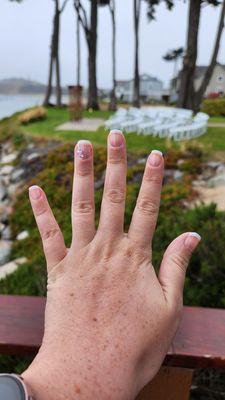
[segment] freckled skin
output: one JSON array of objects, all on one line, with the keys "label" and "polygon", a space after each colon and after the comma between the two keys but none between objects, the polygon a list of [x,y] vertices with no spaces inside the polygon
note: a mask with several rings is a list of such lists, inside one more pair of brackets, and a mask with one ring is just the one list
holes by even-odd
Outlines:
[{"label": "freckled skin", "polygon": [[[31,365],[23,375],[25,382],[29,383],[38,400],[134,400],[139,392],[157,373],[164,358],[179,324],[182,308],[182,294],[186,267],[191,254],[198,242],[195,235],[183,234],[172,243],[165,254],[158,278],[152,265],[150,244],[157,219],[163,170],[163,161],[161,156],[159,167],[147,165],[138,201],[128,234],[123,233],[123,222],[126,174],[125,163],[125,141],[122,135],[124,146],[113,150],[108,143],[109,164],[107,167],[105,189],[98,232],[94,231],[94,212],[90,216],[92,200],[88,201],[93,180],[92,152],[85,141],[85,152],[79,147],[79,159],[74,161],[80,165],[75,171],[76,191],[73,195],[73,200],[75,212],[72,216],[74,226],[73,239],[70,249],[65,249],[61,233],[57,231],[56,224],[43,191],[38,199],[30,198],[42,239],[48,268],[48,280],[44,338],[39,352]],[[54,232],[53,239],[43,232],[49,224],[48,232]]]}]

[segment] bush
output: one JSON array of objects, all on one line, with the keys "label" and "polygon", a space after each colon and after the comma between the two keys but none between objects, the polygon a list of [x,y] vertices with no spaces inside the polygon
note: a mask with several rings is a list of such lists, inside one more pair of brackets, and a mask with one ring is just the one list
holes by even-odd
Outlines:
[{"label": "bush", "polygon": [[221,98],[217,99],[210,99],[204,100],[202,110],[204,112],[211,116],[225,116],[225,98]]},{"label": "bush", "polygon": [[37,108],[29,110],[23,113],[19,116],[19,122],[23,125],[25,125],[29,123],[39,121],[45,119],[47,116],[47,112],[45,108],[43,107],[37,107]]}]

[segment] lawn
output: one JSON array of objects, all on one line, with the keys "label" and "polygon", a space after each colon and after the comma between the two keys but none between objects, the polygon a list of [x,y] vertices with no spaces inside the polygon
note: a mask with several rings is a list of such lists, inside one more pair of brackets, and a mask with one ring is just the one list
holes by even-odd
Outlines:
[{"label": "lawn", "polygon": [[[28,124],[22,128],[23,132],[37,136],[42,136],[50,138],[56,138],[68,141],[76,141],[80,139],[86,139],[91,140],[94,145],[105,145],[108,132],[106,131],[104,127],[100,127],[96,132],[90,132],[56,131],[55,128],[59,125],[69,120],[69,117],[67,109],[62,109],[48,108],[48,116],[46,120],[39,122]],[[133,133],[126,135],[128,151],[140,154],[153,149],[159,149],[165,152],[170,147],[177,147],[180,145],[176,142],[172,142],[165,139],[156,138],[151,136],[141,136]],[[209,155],[216,157],[218,152],[221,159],[221,153],[225,152],[225,128],[210,127],[205,135],[194,140],[197,143],[202,144]],[[108,119],[110,112],[106,111],[99,111],[92,113],[85,111],[84,116],[87,118],[99,118]],[[209,122],[225,122],[225,118],[219,117],[212,117]]]}]

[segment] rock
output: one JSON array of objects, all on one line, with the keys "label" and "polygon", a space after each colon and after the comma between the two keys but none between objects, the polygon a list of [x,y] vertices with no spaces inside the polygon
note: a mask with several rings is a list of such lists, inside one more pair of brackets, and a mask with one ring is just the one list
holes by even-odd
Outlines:
[{"label": "rock", "polygon": [[214,161],[210,161],[206,163],[206,167],[207,166],[210,168],[216,169],[217,168],[221,165],[221,162]]},{"label": "rock", "polygon": [[104,185],[104,179],[99,179],[101,180],[95,181],[94,186],[95,190],[97,190],[103,187]]},{"label": "rock", "polygon": [[139,164],[145,164],[147,160],[147,158],[142,158],[137,160],[137,164],[141,165]]},{"label": "rock", "polygon": [[220,164],[216,170],[216,174],[221,174],[225,173],[225,165],[224,164]]},{"label": "rock", "polygon": [[5,185],[3,182],[4,181],[0,179],[0,201],[4,200],[7,194],[6,186]]},{"label": "rock", "polygon": [[1,159],[1,164],[9,164],[16,160],[18,155],[18,154],[19,153],[15,152],[13,153],[12,153],[4,155],[3,156]]},{"label": "rock", "polygon": [[11,251],[12,243],[11,241],[1,240],[0,243],[0,265],[4,264],[8,259]]},{"label": "rock", "polygon": [[21,184],[19,181],[18,183],[14,183],[9,185],[8,188],[8,194],[10,198],[14,198],[14,197],[16,194],[18,190],[18,189],[21,185]]},{"label": "rock", "polygon": [[220,174],[218,175],[217,175],[207,181],[207,187],[212,188],[214,188],[220,186],[225,186],[225,174]]},{"label": "rock", "polygon": [[25,172],[23,168],[21,168],[14,170],[14,171],[11,176],[11,182],[15,183],[22,180],[23,177]]},{"label": "rock", "polygon": [[29,237],[29,232],[25,230],[25,231],[20,232],[17,236],[16,239],[19,241],[23,240]]},{"label": "rock", "polygon": [[2,232],[1,235],[2,239],[5,240],[10,240],[11,238],[11,231],[9,226],[5,226],[5,227]]},{"label": "rock", "polygon": [[182,180],[183,176],[183,172],[179,170],[175,170],[174,172],[174,176],[173,176],[175,181],[179,181]]},{"label": "rock", "polygon": [[40,154],[38,153],[30,153],[32,154],[28,154],[27,159],[27,161],[34,161],[32,160],[36,159],[40,157]]},{"label": "rock", "polygon": [[186,161],[183,159],[179,159],[177,162],[178,167],[179,166],[184,165],[182,164]]},{"label": "rock", "polygon": [[0,175],[5,175],[3,176],[7,175],[10,175],[12,172],[14,168],[12,165],[5,165],[1,168],[0,169]]},{"label": "rock", "polygon": [[193,182],[192,180],[192,185],[195,187],[205,187],[206,186],[206,182],[203,180],[194,180]]},{"label": "rock", "polygon": [[27,259],[25,257],[21,257],[21,258],[16,259],[13,261],[9,262],[6,264],[0,267],[0,280],[5,278],[7,275],[11,274],[17,270],[19,266],[27,262]]},{"label": "rock", "polygon": [[8,207],[6,205],[2,204],[0,204],[0,222],[3,223],[7,221],[9,212],[8,211]]},{"label": "rock", "polygon": [[5,228],[5,223],[4,225],[1,221],[0,223],[0,234]]}]

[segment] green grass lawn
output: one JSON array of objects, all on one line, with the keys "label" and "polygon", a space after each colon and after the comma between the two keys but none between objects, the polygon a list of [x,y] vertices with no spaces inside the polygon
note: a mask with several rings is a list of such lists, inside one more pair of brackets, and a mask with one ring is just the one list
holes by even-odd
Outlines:
[{"label": "green grass lawn", "polygon": [[217,117],[211,117],[209,121],[211,123],[215,123],[213,122],[218,123],[224,123],[225,125],[225,117],[219,116],[215,116]]},{"label": "green grass lawn", "polygon": [[[56,131],[55,128],[59,125],[69,120],[69,115],[67,109],[48,108],[48,115],[47,119],[40,122],[32,123],[22,127],[23,132],[33,135],[64,140],[73,142],[82,139],[88,139],[95,145],[105,145],[108,133],[104,127],[100,127],[96,132]],[[128,150],[139,154],[148,152],[152,149],[159,149],[165,152],[168,147],[179,147],[179,142],[173,142],[155,137],[138,135],[134,133],[131,133],[126,135]],[[225,152],[225,128],[210,127],[204,136],[194,139],[194,142],[202,144],[210,156],[216,156],[216,152]],[[87,118],[99,118],[108,119],[110,112],[106,111],[99,111],[92,113],[85,111],[84,116]],[[225,118],[219,117],[214,117],[209,120],[212,122],[225,122]]]}]

